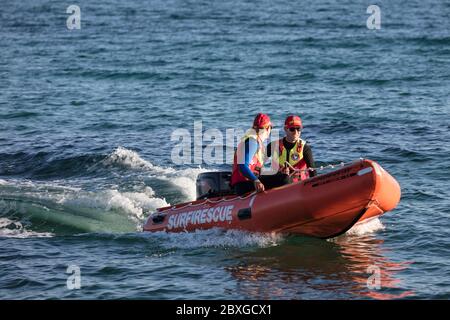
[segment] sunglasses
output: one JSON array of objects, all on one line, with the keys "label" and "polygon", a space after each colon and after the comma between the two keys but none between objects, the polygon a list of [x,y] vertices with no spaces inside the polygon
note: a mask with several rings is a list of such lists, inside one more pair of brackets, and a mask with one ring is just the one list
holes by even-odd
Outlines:
[{"label": "sunglasses", "polygon": [[292,127],[294,128],[289,128],[289,131],[292,132],[298,131],[301,132],[301,128],[297,127]]}]

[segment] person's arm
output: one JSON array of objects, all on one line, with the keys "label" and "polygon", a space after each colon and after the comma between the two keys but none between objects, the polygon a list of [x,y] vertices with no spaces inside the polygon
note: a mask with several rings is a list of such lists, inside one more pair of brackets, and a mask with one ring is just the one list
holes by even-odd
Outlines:
[{"label": "person's arm", "polygon": [[[305,161],[308,168],[315,168],[315,164],[312,151],[309,145],[307,144],[305,144],[303,152],[303,156]],[[309,171],[309,176],[312,177],[316,176],[316,171]]]},{"label": "person's arm", "polygon": [[240,171],[244,176],[252,181],[254,181],[258,179],[250,169],[249,166],[252,159],[258,149],[258,142],[254,139],[250,138],[245,141],[245,146],[244,144],[245,152],[240,156],[244,158],[238,159],[238,163],[239,163],[238,167]]}]

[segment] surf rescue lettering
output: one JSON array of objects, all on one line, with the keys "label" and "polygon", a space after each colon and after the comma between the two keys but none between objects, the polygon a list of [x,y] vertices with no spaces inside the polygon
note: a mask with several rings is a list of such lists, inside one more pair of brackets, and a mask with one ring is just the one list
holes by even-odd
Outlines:
[{"label": "surf rescue lettering", "polygon": [[232,212],[234,205],[228,206],[221,206],[215,207],[174,214],[169,217],[167,227],[169,230],[175,228],[186,228],[188,224],[195,225],[208,223],[213,222],[223,222],[232,220]]}]

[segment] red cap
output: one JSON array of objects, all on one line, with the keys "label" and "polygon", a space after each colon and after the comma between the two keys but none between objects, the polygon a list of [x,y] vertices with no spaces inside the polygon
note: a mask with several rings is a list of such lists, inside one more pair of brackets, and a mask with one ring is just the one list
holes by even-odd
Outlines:
[{"label": "red cap", "polygon": [[302,128],[302,121],[300,117],[299,116],[291,115],[292,116],[288,116],[285,121],[285,127],[288,128],[298,127]]},{"label": "red cap", "polygon": [[256,128],[265,128],[271,126],[272,126],[272,124],[269,116],[265,114],[261,113],[258,113],[255,118],[253,123],[253,127]]}]

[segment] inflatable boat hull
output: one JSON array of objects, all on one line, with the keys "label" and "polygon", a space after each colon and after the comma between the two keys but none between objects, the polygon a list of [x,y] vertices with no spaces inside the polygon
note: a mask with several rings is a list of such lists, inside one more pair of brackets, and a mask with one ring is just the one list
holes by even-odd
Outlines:
[{"label": "inflatable boat hull", "polygon": [[273,232],[303,235],[321,238],[332,238],[344,233],[354,225],[380,215],[395,208],[400,199],[400,186],[392,176],[374,161],[362,159],[337,170],[296,183],[269,190],[263,193],[253,193],[244,197],[232,196],[195,201],[158,209],[158,212],[150,216],[144,226],[144,231],[190,232],[199,229],[208,229],[214,227],[243,230],[254,232]]}]

